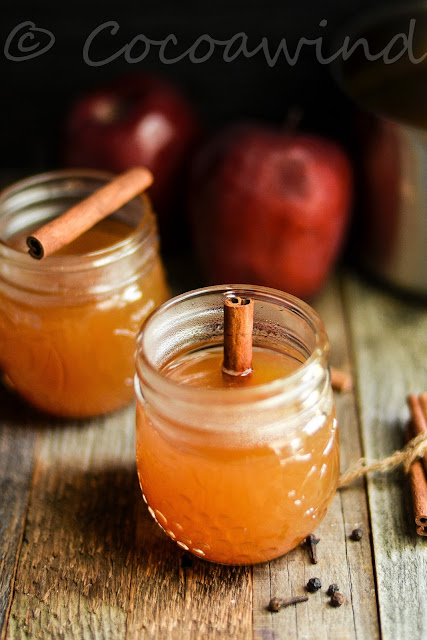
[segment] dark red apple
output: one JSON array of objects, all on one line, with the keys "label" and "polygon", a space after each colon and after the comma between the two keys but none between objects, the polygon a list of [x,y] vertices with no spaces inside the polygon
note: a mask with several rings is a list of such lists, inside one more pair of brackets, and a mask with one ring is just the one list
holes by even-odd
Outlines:
[{"label": "dark red apple", "polygon": [[334,143],[316,136],[279,132],[255,125],[231,127],[205,147],[196,158],[192,179],[190,198],[190,215],[197,252],[210,282],[219,283],[246,283],[264,285],[286,291],[303,298],[309,298],[319,291],[327,279],[341,248],[350,212],[352,196],[352,170],[346,154]]},{"label": "dark red apple", "polygon": [[118,173],[136,165],[146,165],[152,172],[155,178],[150,194],[161,225],[167,223],[168,212],[177,206],[177,200],[188,162],[200,134],[199,120],[186,98],[167,82],[155,76],[142,74],[119,78],[104,87],[90,93],[78,100],[67,117],[64,155],[65,163],[69,166],[97,168]]}]

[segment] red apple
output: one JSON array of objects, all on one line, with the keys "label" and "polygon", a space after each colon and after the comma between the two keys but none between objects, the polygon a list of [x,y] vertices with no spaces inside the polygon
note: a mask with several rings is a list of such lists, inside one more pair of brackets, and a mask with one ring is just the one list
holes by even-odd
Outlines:
[{"label": "red apple", "polygon": [[186,167],[200,133],[199,121],[188,101],[171,85],[158,77],[143,74],[119,78],[102,88],[84,96],[74,105],[67,119],[64,156],[67,166],[98,168],[118,173],[136,165],[145,165],[152,171],[155,180],[150,193],[161,227],[168,223],[168,211],[176,206]]},{"label": "red apple", "polygon": [[190,199],[190,217],[197,251],[209,280],[218,283],[246,283],[264,285],[286,291],[303,298],[310,298],[324,285],[341,248],[351,206],[352,192],[352,170],[345,153],[334,143],[316,136],[280,132],[254,125],[231,127],[205,147],[196,158],[192,179]]}]

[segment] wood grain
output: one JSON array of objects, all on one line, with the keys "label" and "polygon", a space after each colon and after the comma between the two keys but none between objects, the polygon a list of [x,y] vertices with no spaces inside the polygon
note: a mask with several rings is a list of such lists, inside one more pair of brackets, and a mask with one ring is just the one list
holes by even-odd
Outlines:
[{"label": "wood grain", "polygon": [[109,638],[126,639],[151,638],[197,638],[202,628],[209,638],[228,637],[249,638],[251,617],[250,570],[232,569],[189,560],[161,531],[148,514],[138,486],[134,460],[134,411],[132,407],[109,417],[84,423],[66,423],[46,430],[41,434],[23,543],[16,576],[15,593],[10,615],[7,638],[92,639]]},{"label": "wood grain", "polygon": [[[380,637],[370,536],[370,521],[364,481],[360,480],[339,492],[340,503],[344,528],[346,562],[349,575],[349,584],[354,615],[354,629],[356,638],[368,638],[373,640]],[[324,321],[331,343],[331,364],[353,374],[357,385],[358,373],[352,360],[353,347],[348,332],[348,314],[342,303],[341,283],[335,283],[335,288],[332,287],[326,290],[316,306]],[[343,472],[363,455],[360,427],[356,406],[355,389],[350,393],[335,393],[335,400],[341,440],[341,471]],[[364,532],[362,542],[354,543],[349,536],[355,527],[361,527]]]},{"label": "wood grain", "polygon": [[[408,412],[405,402],[408,392],[419,393],[427,386],[427,314],[425,305],[407,302],[352,277],[345,283],[346,305],[357,371],[358,401],[365,454],[370,459],[385,457],[404,444],[403,431]],[[412,508],[408,485],[400,471],[383,476],[368,477],[368,488],[382,633],[384,640],[427,638],[427,546],[424,540],[416,535],[413,520]]]},{"label": "wood grain", "polygon": [[24,427],[29,415],[27,408],[22,406],[13,395],[8,392],[0,383],[0,533],[0,637],[3,637],[12,599],[17,561],[23,538],[24,526],[30,487],[34,456],[34,452],[37,439],[37,428]]},{"label": "wood grain", "polygon": [[131,448],[129,441],[131,418],[130,413],[123,412],[104,420],[100,419],[86,424],[69,423],[46,429],[42,435],[36,465],[23,544],[16,577],[15,592],[7,638],[66,638],[124,637],[129,589],[128,561],[133,529],[131,504],[137,496],[130,454]]},{"label": "wood grain", "polygon": [[[306,548],[299,548],[279,560],[253,568],[254,592],[254,636],[255,640],[310,638],[320,640],[365,638],[371,640],[379,637],[378,620],[369,535],[369,520],[363,480],[336,495],[326,517],[315,532],[321,539],[317,547],[319,561],[317,565],[310,565]],[[331,343],[331,363],[345,370],[350,370],[350,353],[345,330],[343,310],[341,306],[339,286],[335,282],[314,304],[324,320]],[[353,394],[335,394],[337,413],[340,426],[342,469],[361,456],[361,447]],[[322,591],[310,596],[309,602],[290,607],[278,613],[269,613],[265,608],[272,596],[286,597],[304,593],[304,587],[310,577],[319,577],[322,583]],[[337,583],[345,598],[345,604],[339,609],[333,609],[325,592],[332,582]],[[365,536],[361,542],[355,543],[350,540],[350,533],[356,526],[364,528]]]}]

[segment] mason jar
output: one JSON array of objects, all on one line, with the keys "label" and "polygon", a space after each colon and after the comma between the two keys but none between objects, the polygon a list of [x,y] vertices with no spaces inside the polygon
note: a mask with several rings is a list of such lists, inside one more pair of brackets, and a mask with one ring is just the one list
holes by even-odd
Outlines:
[{"label": "mason jar", "polygon": [[6,382],[31,404],[43,411],[60,416],[84,417],[109,412],[129,403],[133,399],[134,347],[136,333],[146,316],[169,296],[160,255],[156,221],[147,195],[136,197],[113,214],[110,219],[124,224],[125,234],[114,238],[111,244],[82,253],[67,255],[54,254],[40,261],[35,260],[22,250],[17,240],[56,217],[111,180],[111,175],[89,170],[75,170],[44,173],[15,183],[0,194],[0,369]]},{"label": "mason jar", "polygon": [[[136,431],[136,460],[141,489],[150,513],[161,527],[181,548],[207,560],[228,564],[248,564],[271,560],[291,550],[313,531],[324,516],[336,490],[339,473],[339,440],[328,366],[329,343],[321,320],[314,310],[301,300],[276,290],[255,286],[232,285],[210,287],[189,292],[169,300],[150,315],[137,338],[135,390],[137,398]],[[223,343],[223,308],[225,296],[254,299],[253,349],[256,370],[255,353],[281,354],[293,364],[286,375],[276,376],[264,370],[267,381],[253,384],[248,380],[217,388],[198,383],[201,370],[186,381],[173,375],[187,358],[199,358],[202,352],[221,351]]]}]

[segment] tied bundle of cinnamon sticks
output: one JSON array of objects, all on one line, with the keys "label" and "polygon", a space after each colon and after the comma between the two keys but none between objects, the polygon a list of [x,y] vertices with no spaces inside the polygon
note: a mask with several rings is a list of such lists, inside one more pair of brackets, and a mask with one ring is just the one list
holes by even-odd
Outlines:
[{"label": "tied bundle of cinnamon sticks", "polygon": [[[427,454],[412,463],[409,470],[409,477],[411,488],[414,508],[415,522],[417,529],[417,534],[427,537]],[[427,391],[418,396],[414,394],[409,395],[407,399],[408,404],[411,414],[411,420],[407,423],[406,438],[409,441],[414,437],[422,435],[427,436]]]}]

